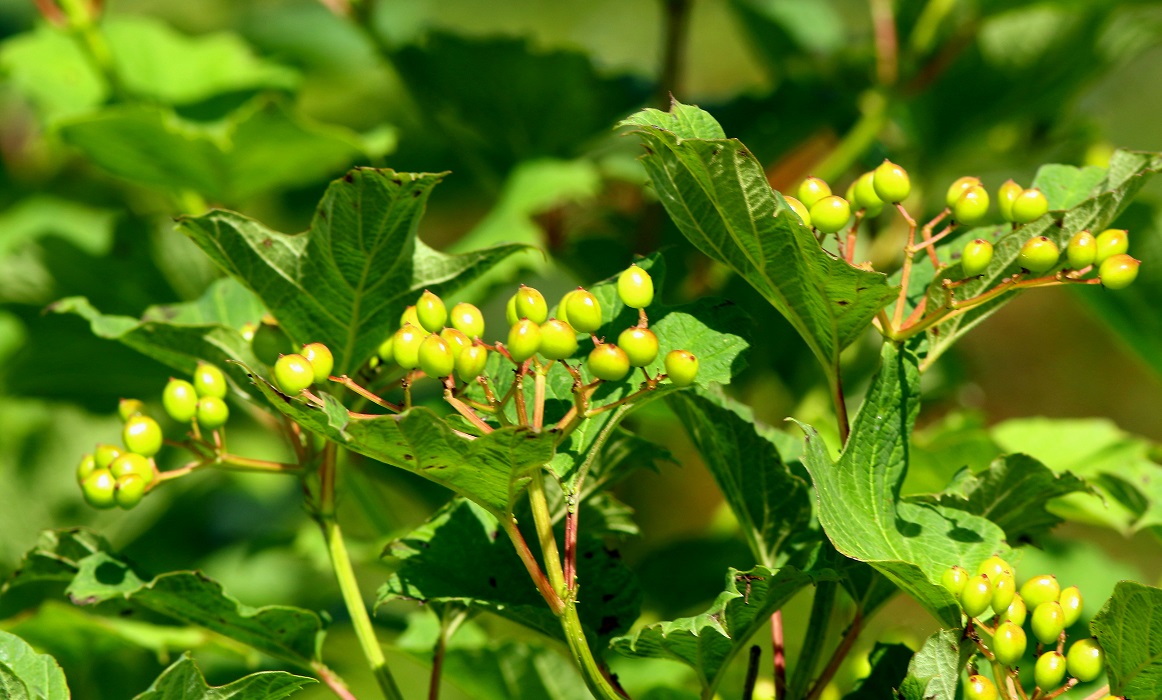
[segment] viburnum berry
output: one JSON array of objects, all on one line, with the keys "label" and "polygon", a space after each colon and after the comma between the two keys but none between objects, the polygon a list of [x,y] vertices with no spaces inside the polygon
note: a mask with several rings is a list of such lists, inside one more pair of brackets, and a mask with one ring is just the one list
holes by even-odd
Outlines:
[{"label": "viburnum berry", "polygon": [[199,427],[209,430],[215,430],[225,425],[229,416],[229,410],[227,405],[222,399],[212,396],[203,397],[198,401],[196,417]]},{"label": "viburnum berry", "polygon": [[992,555],[984,560],[978,567],[977,574],[986,574],[993,580],[1003,574],[1013,575],[1014,572],[1010,564],[1002,558],[996,555]]},{"label": "viburnum berry", "polygon": [[1098,234],[1095,241],[1096,251],[1094,263],[1099,265],[1107,259],[1115,255],[1127,253],[1128,249],[1128,231],[1123,229],[1106,229]]},{"label": "viburnum berry", "polygon": [[288,354],[279,358],[274,367],[274,375],[275,383],[283,393],[293,396],[299,394],[314,382],[314,370],[310,363],[304,356],[297,354]]},{"label": "viburnum berry", "polygon": [[993,585],[993,594],[991,606],[994,611],[1002,611],[1007,609],[1012,602],[1016,594],[1016,588],[1015,579],[1012,573],[1006,572],[1002,572],[991,578]]},{"label": "viburnum berry", "polygon": [[684,387],[692,385],[696,378],[699,368],[698,358],[688,350],[676,349],[671,351],[665,356],[664,365],[667,377],[674,386]]},{"label": "viburnum berry", "polygon": [[648,272],[633,264],[619,275],[618,282],[618,292],[622,303],[631,308],[641,309],[647,307],[652,303],[654,295],[654,287],[652,279]]},{"label": "viburnum berry", "polygon": [[1013,203],[1020,194],[1024,192],[1024,188],[1010,178],[998,188],[998,207],[1004,219],[1009,222],[1014,221],[1012,210]]},{"label": "viburnum berry", "polygon": [[955,565],[945,571],[942,577],[941,584],[955,597],[959,597],[970,577],[968,571],[962,567]]},{"label": "viburnum berry", "polygon": [[905,169],[885,158],[885,161],[875,168],[873,180],[874,188],[879,198],[885,202],[894,204],[903,201],[910,193],[910,177]]},{"label": "viburnum berry", "polygon": [[817,177],[812,176],[805,179],[799,186],[797,192],[797,199],[800,201],[809,209],[817,202],[823,198],[831,195],[832,191],[828,183]]},{"label": "viburnum berry", "polygon": [[444,327],[448,316],[446,307],[442,299],[437,295],[426,289],[418,300],[415,306],[416,316],[420,326],[430,333],[437,333]]},{"label": "viburnum berry", "polygon": [[197,394],[192,384],[184,380],[170,378],[163,391],[162,398],[163,406],[167,414],[174,420],[180,423],[186,423],[193,419],[197,409]]},{"label": "viburnum berry", "polygon": [[982,182],[978,177],[972,176],[962,176],[953,182],[948,189],[946,195],[946,204],[949,209],[953,208],[963,193],[973,187],[977,187],[982,186]]},{"label": "viburnum berry", "polygon": [[539,290],[522,284],[514,296],[514,308],[518,319],[526,318],[538,325],[545,322],[548,317],[548,307],[544,297]]},{"label": "viburnum berry", "polygon": [[1026,241],[1022,246],[1018,255],[1018,265],[1035,275],[1045,273],[1057,265],[1060,255],[1057,245],[1050,239],[1044,236],[1036,236]]},{"label": "viburnum berry", "polygon": [[863,209],[868,216],[877,216],[883,211],[884,201],[876,192],[874,184],[874,172],[870,171],[862,174],[853,185],[850,201],[859,209]]},{"label": "viburnum berry", "polygon": [[516,295],[510,297],[506,304],[506,320],[509,326],[515,325],[521,318],[517,315],[516,306]]},{"label": "viburnum berry", "polygon": [[1097,640],[1093,638],[1088,638],[1075,641],[1066,654],[1068,673],[1082,682],[1091,682],[1100,676],[1104,669],[1104,652]]},{"label": "viburnum berry", "polygon": [[328,380],[334,368],[334,358],[329,348],[323,343],[316,342],[304,345],[300,354],[310,363],[313,371],[313,383],[322,383]]},{"label": "viburnum berry", "polygon": [[115,497],[116,480],[107,469],[97,469],[88,476],[81,484],[83,496],[88,503],[95,508],[104,509],[112,508],[116,504]]},{"label": "viburnum berry", "polygon": [[419,368],[429,377],[437,378],[451,375],[455,367],[455,356],[451,347],[439,334],[433,333],[425,338],[420,345],[418,352]]},{"label": "viburnum berry", "polygon": [[970,676],[964,690],[964,696],[965,700],[997,700],[998,694],[996,687],[991,680],[978,674]]},{"label": "viburnum berry", "polygon": [[1027,638],[1023,629],[1010,622],[1002,622],[996,628],[991,648],[998,661],[1007,666],[1015,665],[1024,656],[1027,646]]},{"label": "viburnum berry", "polygon": [[1043,603],[1058,600],[1061,592],[1060,585],[1053,575],[1046,574],[1033,577],[1024,583],[1020,589],[1020,594],[1026,606],[1034,610]]},{"label": "viburnum berry", "polygon": [[487,364],[489,349],[483,345],[473,345],[462,349],[456,358],[455,366],[457,376],[463,381],[467,382],[471,381],[483,373]]},{"label": "viburnum berry", "polygon": [[991,605],[993,590],[993,586],[987,574],[979,574],[968,581],[961,593],[960,598],[961,605],[966,615],[971,618],[977,617],[985,612]]},{"label": "viburnum berry", "polygon": [[152,456],[160,450],[163,444],[163,436],[161,428],[155,420],[146,416],[138,415],[132,417],[125,423],[122,433],[123,443],[129,451],[148,457]]},{"label": "viburnum berry", "polygon": [[129,453],[121,456],[110,465],[109,471],[117,481],[128,475],[135,475],[143,479],[146,484],[152,483],[155,476],[153,463],[147,458],[139,454]]},{"label": "viburnum berry", "polygon": [[572,326],[568,318],[567,306],[570,299],[576,290],[571,290],[562,297],[555,311],[555,318]]},{"label": "viburnum berry", "polygon": [[784,199],[790,208],[799,218],[807,228],[812,228],[812,223],[810,217],[809,210],[805,204],[795,197],[784,195]]},{"label": "viburnum berry", "polygon": [[810,207],[810,217],[815,229],[825,233],[835,233],[844,227],[851,218],[850,204],[843,198],[835,195],[831,195],[821,199]]},{"label": "viburnum berry", "polygon": [[1082,230],[1072,236],[1066,247],[1066,255],[1069,267],[1075,270],[1083,269],[1094,263],[1096,258],[1097,250],[1096,238],[1087,230]]},{"label": "viburnum berry", "polygon": [[977,185],[966,190],[957,201],[953,207],[953,219],[960,224],[971,226],[975,225],[987,218],[989,207],[989,196],[987,191],[984,187]]},{"label": "viburnum berry", "polygon": [[981,274],[987,269],[993,258],[994,248],[989,241],[978,238],[967,243],[961,255],[962,271],[966,277],[974,277]]},{"label": "viburnum berry", "polygon": [[266,315],[255,331],[251,341],[251,348],[256,358],[266,365],[272,366],[282,354],[293,352],[293,344],[285,332],[273,317]]},{"label": "viburnum berry", "polygon": [[115,485],[114,498],[116,505],[126,510],[134,508],[142,499],[145,493],[147,484],[144,479],[135,474],[129,474],[118,479]]},{"label": "viburnum berry", "polygon": [[472,340],[464,333],[453,327],[446,327],[439,334],[448,345],[454,356],[457,355],[466,347],[472,345]]},{"label": "viburnum berry", "polygon": [[1014,223],[1023,224],[1034,221],[1047,213],[1049,205],[1046,196],[1037,188],[1031,188],[1024,191],[1013,200],[1011,210]]},{"label": "viburnum berry", "polygon": [[1031,618],[1031,628],[1035,637],[1043,644],[1054,643],[1065,628],[1065,618],[1063,610],[1057,601],[1049,601],[1040,604],[1033,611]]},{"label": "viburnum berry", "polygon": [[1099,268],[1099,275],[1102,285],[1107,288],[1113,290],[1123,289],[1133,283],[1138,274],[1140,262],[1127,254],[1119,254],[1111,257],[1102,262]]},{"label": "viburnum berry", "polygon": [[77,465],[76,471],[76,475],[78,482],[83,482],[91,473],[97,469],[95,458],[92,454],[85,454]]},{"label": "viburnum berry", "polygon": [[137,399],[121,399],[118,407],[118,411],[122,421],[127,421],[131,418],[137,415],[144,415],[145,411],[145,406],[143,402]]},{"label": "viburnum berry", "polygon": [[602,326],[602,311],[600,303],[594,295],[586,290],[579,288],[569,294],[567,304],[567,321],[574,329],[583,334],[594,332]]},{"label": "viburnum berry", "polygon": [[626,329],[619,335],[617,344],[626,354],[632,366],[637,367],[647,366],[655,360],[659,351],[659,343],[655,334],[647,328],[630,327]]},{"label": "viburnum berry", "polygon": [[195,370],[192,383],[196,392],[199,397],[212,396],[220,399],[225,398],[228,388],[225,376],[217,366],[204,362],[199,362]]},{"label": "viburnum berry", "polygon": [[1079,620],[1082,610],[1083,598],[1077,586],[1071,586],[1062,590],[1058,601],[1062,608],[1064,616],[1064,624],[1067,629],[1072,626]]},{"label": "viburnum berry", "polygon": [[1066,657],[1054,649],[1041,655],[1036,661],[1034,671],[1034,678],[1036,686],[1044,691],[1051,691],[1059,687],[1064,680],[1067,668]]},{"label": "viburnum berry", "polygon": [[419,320],[417,308],[413,305],[409,305],[405,309],[400,318],[400,327],[402,327],[409,324],[418,328],[422,327]]},{"label": "viburnum berry", "polygon": [[553,318],[543,323],[540,328],[540,342],[539,351],[542,356],[550,360],[561,360],[571,357],[576,353],[578,346],[576,331],[568,324],[558,319]]},{"label": "viburnum berry", "polygon": [[625,352],[619,347],[611,343],[603,343],[596,346],[589,354],[587,363],[590,373],[597,378],[608,381],[618,381],[625,377],[630,371],[630,361]]},{"label": "viburnum berry", "polygon": [[116,446],[108,444],[98,444],[95,449],[94,456],[95,464],[97,469],[107,469],[115,459],[124,454],[124,450]]},{"label": "viburnum berry", "polygon": [[475,305],[461,301],[453,307],[450,313],[450,322],[453,328],[462,333],[470,339],[484,336],[485,324],[482,313]]},{"label": "viburnum berry", "polygon": [[419,365],[418,353],[420,346],[428,334],[418,326],[410,324],[404,324],[395,334],[392,340],[392,351],[395,362],[405,369],[416,369]]},{"label": "viburnum berry", "polygon": [[507,342],[505,346],[514,362],[521,363],[535,355],[539,349],[541,341],[540,325],[529,318],[523,318],[510,328]]},{"label": "viburnum berry", "polygon": [[1019,594],[1017,594],[1001,616],[1002,621],[1010,621],[1019,626],[1023,626],[1027,616],[1027,608],[1025,603]]}]

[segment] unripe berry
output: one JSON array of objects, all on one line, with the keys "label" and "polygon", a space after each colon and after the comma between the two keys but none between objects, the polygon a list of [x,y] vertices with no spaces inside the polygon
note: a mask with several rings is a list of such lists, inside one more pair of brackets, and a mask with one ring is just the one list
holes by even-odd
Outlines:
[{"label": "unripe berry", "polygon": [[142,499],[146,489],[146,482],[139,476],[135,474],[129,474],[117,480],[115,485],[114,498],[116,504],[126,510],[133,509]]},{"label": "unripe berry", "polygon": [[93,472],[97,469],[95,458],[92,454],[86,454],[81,459],[76,469],[76,475],[78,482],[82,482]]},{"label": "unripe berry", "polygon": [[654,295],[654,287],[651,276],[644,270],[634,264],[621,273],[618,279],[618,292],[622,302],[628,307],[639,309],[647,307],[652,303]]},{"label": "unripe berry", "polygon": [[964,248],[961,258],[962,271],[966,277],[974,277],[983,273],[988,267],[992,260],[994,249],[989,241],[980,238],[970,241]]},{"label": "unripe berry", "polygon": [[1035,275],[1045,273],[1057,265],[1060,255],[1057,245],[1050,239],[1044,236],[1036,236],[1025,242],[1019,252],[1018,257],[1018,265]]},{"label": "unripe berry", "polygon": [[378,360],[382,362],[391,363],[395,363],[394,350],[394,334],[390,336],[379,345],[376,352],[376,357],[371,359]]},{"label": "unripe berry", "polygon": [[630,362],[625,352],[617,346],[611,343],[603,343],[595,347],[589,354],[587,363],[590,373],[596,378],[608,381],[618,381],[625,377],[630,371]]},{"label": "unripe berry", "polygon": [[447,342],[439,334],[433,333],[425,338],[420,345],[418,352],[419,367],[429,377],[437,378],[451,375],[455,367],[455,355]]},{"label": "unripe berry", "polygon": [[856,181],[852,189],[852,202],[858,208],[865,210],[869,216],[876,216],[883,211],[884,202],[877,193],[874,184],[874,172],[869,171],[862,174]]},{"label": "unripe berry", "polygon": [[439,296],[426,289],[416,302],[415,311],[420,327],[431,333],[437,333],[443,328],[447,320],[447,310],[443,301]]},{"label": "unripe berry", "polygon": [[1098,234],[1095,241],[1096,251],[1094,263],[1099,265],[1109,258],[1115,255],[1127,253],[1128,249],[1128,231],[1123,229],[1106,229]]},{"label": "unripe berry", "polygon": [[473,344],[472,340],[462,332],[453,327],[446,327],[439,334],[448,345],[454,356],[457,355],[465,348]]},{"label": "unripe berry", "polygon": [[121,399],[119,403],[118,410],[120,416],[123,421],[127,421],[134,416],[139,415],[144,415],[145,409],[144,403],[137,399]]},{"label": "unripe berry", "polygon": [[328,347],[322,343],[317,342],[304,345],[301,354],[312,366],[314,383],[322,383],[328,380],[334,368],[334,362],[333,355]]},{"label": "unripe berry", "polygon": [[113,445],[105,444],[98,444],[95,449],[94,456],[95,464],[97,469],[107,469],[115,459],[124,454],[124,450]]},{"label": "unripe berry", "polygon": [[797,215],[805,227],[811,228],[812,225],[810,217],[809,210],[806,205],[797,198],[785,195],[784,198],[792,211]]},{"label": "unripe berry", "polygon": [[1067,629],[1072,626],[1079,620],[1082,610],[1083,598],[1077,586],[1071,586],[1062,590],[1058,601],[1062,608],[1064,615],[1064,624]]},{"label": "unripe berry", "polygon": [[1027,647],[1027,638],[1023,629],[1010,622],[1001,622],[996,629],[992,645],[992,649],[998,661],[1007,666],[1013,666],[1023,657]]},{"label": "unripe berry", "polygon": [[412,305],[408,305],[405,309],[400,318],[400,327],[402,327],[409,324],[418,328],[422,327],[419,320],[416,306]]},{"label": "unripe berry", "polygon": [[797,192],[797,198],[809,209],[818,201],[832,194],[831,187],[823,180],[813,176],[805,179],[799,186]]},{"label": "unripe berry", "polygon": [[539,351],[542,356],[550,360],[560,360],[568,358],[574,355],[578,349],[577,335],[574,329],[563,321],[553,318],[541,325],[540,332],[541,339]]},{"label": "unripe berry", "polygon": [[1101,675],[1104,669],[1104,652],[1096,639],[1092,638],[1077,640],[1070,648],[1067,654],[1067,667],[1069,674],[1083,682],[1093,681]]},{"label": "unripe berry", "polygon": [[161,449],[163,442],[162,430],[155,420],[146,416],[137,415],[131,418],[124,425],[122,434],[123,442],[129,451],[148,457],[153,456]]},{"label": "unripe berry", "polygon": [[453,307],[450,314],[450,322],[452,326],[470,339],[484,337],[485,325],[482,313],[475,305],[461,301]]},{"label": "unripe berry", "polygon": [[675,387],[686,387],[694,383],[699,369],[699,361],[693,353],[683,349],[676,349],[670,351],[665,358],[664,365],[667,377]]},{"label": "unripe berry", "polygon": [[1022,224],[1031,222],[1045,215],[1048,211],[1048,201],[1045,195],[1038,188],[1031,188],[1024,191],[1013,200],[1011,208],[1012,219],[1015,223]]},{"label": "unripe berry", "polygon": [[171,378],[164,388],[162,398],[164,410],[174,420],[180,423],[186,423],[193,419],[197,409],[197,394],[192,384],[184,380]]},{"label": "unripe berry", "polygon": [[974,176],[962,176],[953,182],[948,189],[946,195],[946,206],[952,209],[963,193],[973,187],[978,187],[982,185],[981,180]]},{"label": "unripe berry", "polygon": [[970,579],[961,593],[960,598],[961,605],[966,615],[971,618],[977,617],[985,612],[991,605],[993,590],[992,584],[988,576],[983,573]]},{"label": "unripe berry", "polygon": [[209,396],[198,400],[196,417],[199,427],[209,430],[215,430],[225,425],[229,416],[229,410],[227,404],[220,398]]},{"label": "unripe berry", "polygon": [[116,504],[115,497],[116,480],[107,469],[98,469],[90,474],[82,483],[82,492],[85,499],[92,507],[103,509],[111,508]]},{"label": "unripe berry", "polygon": [[310,363],[304,356],[297,354],[289,354],[279,358],[274,367],[274,375],[275,383],[283,393],[293,396],[299,394],[314,382],[314,370]]},{"label": "unripe berry", "polygon": [[998,188],[998,208],[1004,219],[1009,222],[1013,221],[1012,207],[1015,200],[1024,190],[1021,186],[1011,179],[1009,179]]},{"label": "unripe berry", "polygon": [[510,328],[508,336],[508,341],[505,346],[513,360],[518,363],[522,363],[536,354],[539,349],[541,341],[540,325],[528,318],[523,318]]},{"label": "unripe berry", "polygon": [[877,196],[886,203],[897,203],[906,199],[910,192],[910,180],[908,174],[904,168],[886,159],[874,171],[873,183]]},{"label": "unripe berry", "polygon": [[1025,602],[1018,593],[1001,616],[1002,621],[1010,621],[1019,627],[1023,625],[1027,617],[1027,608]]},{"label": "unripe berry", "polygon": [[978,674],[970,676],[964,691],[964,696],[965,700],[997,700],[998,694],[996,687],[991,680]]},{"label": "unripe berry", "polygon": [[976,573],[979,574],[987,574],[992,581],[1003,574],[1013,575],[1013,570],[1010,564],[1002,558],[994,554],[983,561],[979,566]]},{"label": "unripe berry", "polygon": [[1061,590],[1059,583],[1053,575],[1039,575],[1028,580],[1020,587],[1020,594],[1026,606],[1034,610],[1043,603],[1058,600]]},{"label": "unripe berry", "polygon": [[1111,257],[1102,262],[1099,268],[1099,275],[1102,285],[1111,290],[1123,289],[1133,283],[1138,274],[1140,262],[1126,254],[1119,254]]},{"label": "unripe berry", "polygon": [[153,463],[147,458],[138,454],[128,453],[115,460],[110,466],[109,471],[115,479],[119,480],[128,475],[135,475],[143,479],[147,485],[154,480],[155,474]]},{"label": "unripe berry", "polygon": [[962,567],[954,565],[945,571],[942,577],[941,584],[955,597],[958,599],[969,579],[968,571]]},{"label": "unripe berry", "polygon": [[835,233],[844,227],[850,219],[851,211],[849,203],[841,197],[832,195],[819,200],[810,208],[810,216],[815,229],[825,233]]},{"label": "unripe berry", "polygon": [[522,284],[515,296],[515,309],[518,319],[527,318],[537,324],[543,323],[548,317],[548,306],[540,291]]},{"label": "unripe berry", "polygon": [[1066,656],[1054,650],[1041,655],[1036,662],[1034,670],[1034,678],[1036,686],[1044,691],[1049,692],[1061,686],[1066,674]]},{"label": "unripe berry", "polygon": [[516,306],[516,295],[510,297],[506,305],[506,321],[510,327],[516,324],[521,318],[517,315]]},{"label": "unripe berry", "polygon": [[265,365],[272,366],[281,355],[293,352],[293,345],[290,339],[273,317],[266,316],[255,331],[251,341],[251,347],[255,356]]},{"label": "unripe berry", "polygon": [[411,324],[405,324],[396,332],[392,341],[392,350],[395,362],[405,369],[416,369],[419,365],[419,347],[428,334],[419,327]]},{"label": "unripe berry", "polygon": [[647,328],[630,327],[624,330],[619,336],[617,345],[626,353],[632,366],[637,367],[647,366],[655,360],[659,351],[659,343],[655,334]]},{"label": "unripe berry", "polygon": [[987,217],[989,209],[989,196],[986,189],[980,186],[974,186],[965,191],[955,204],[953,208],[953,217],[956,222],[968,226],[972,226],[982,221]]},{"label": "unripe berry", "polygon": [[1012,574],[1007,572],[1002,572],[991,578],[994,587],[991,607],[995,611],[993,612],[1006,610],[1012,602],[1016,594],[1016,587],[1015,580]]},{"label": "unripe berry", "polygon": [[1031,619],[1031,628],[1035,637],[1043,644],[1049,644],[1055,642],[1065,627],[1065,618],[1063,610],[1057,601],[1050,601],[1039,604],[1033,611]]},{"label": "unripe berry", "polygon": [[462,381],[469,382],[479,376],[484,372],[488,359],[488,348],[483,345],[473,345],[462,349],[457,356],[455,365],[457,375]]},{"label": "unripe berry", "polygon": [[558,320],[562,321],[571,326],[572,325],[569,320],[567,310],[568,302],[576,290],[573,290],[566,293],[559,302],[554,315]]},{"label": "unripe berry", "polygon": [[583,289],[579,288],[569,295],[567,303],[567,322],[577,331],[584,334],[595,332],[602,324],[602,310],[598,299],[591,293]]},{"label": "unripe berry", "polygon": [[228,386],[223,372],[217,366],[203,362],[199,362],[194,373],[192,383],[196,392],[199,397],[212,396],[222,399],[227,395]]},{"label": "unripe berry", "polygon": [[1097,250],[1096,238],[1086,229],[1073,235],[1067,245],[1066,254],[1068,264],[1071,269],[1078,270],[1093,264],[1096,258]]}]

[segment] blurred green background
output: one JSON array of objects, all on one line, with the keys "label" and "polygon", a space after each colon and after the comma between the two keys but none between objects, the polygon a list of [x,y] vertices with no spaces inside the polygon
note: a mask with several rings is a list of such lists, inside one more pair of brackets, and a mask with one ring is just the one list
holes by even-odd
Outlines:
[{"label": "blurred green background", "polygon": [[[755,318],[749,368],[731,390],[774,426],[790,415],[820,426],[834,423],[822,376],[800,339],[749,286],[706,261],[676,232],[644,183],[637,140],[616,135],[612,125],[641,106],[664,106],[668,93],[709,110],[766,165],[773,187],[789,191],[808,173],[827,174],[839,189],[887,155],[909,169],[918,192],[909,205],[933,215],[954,177],[974,173],[992,189],[1010,176],[1027,185],[1042,162],[1104,165],[1113,148],[1162,150],[1162,3],[1103,0],[709,0],[557,1],[394,0],[379,3],[366,32],[314,0],[110,0],[105,25],[129,98],[107,87],[64,35],[37,17],[32,1],[2,0],[0,13],[0,576],[10,574],[41,529],[85,524],[103,534],[148,572],[201,568],[248,605],[283,603],[328,611],[334,617],[325,657],[360,690],[369,686],[316,530],[289,479],[203,473],[152,496],[133,512],[98,513],[84,506],[72,474],[79,455],[118,435],[117,399],[132,396],[157,404],[169,370],[114,342],[97,338],[81,318],[44,312],[55,299],[82,294],[103,312],[138,316],[150,305],[197,299],[220,273],[172,228],[172,216],[208,205],[234,208],[287,233],[304,229],[328,181],[355,164],[452,173],[433,195],[420,237],[437,248],[461,250],[507,240],[536,243],[550,256],[527,255],[475,292],[493,303],[517,280],[540,286],[547,295],[614,274],[636,254],[663,249],[669,269],[665,297],[726,296]],[[1124,215],[1133,254],[1145,261],[1138,284],[1118,295],[1099,288],[1041,291],[1018,298],[984,324],[930,371],[912,490],[937,490],[959,466],[983,467],[1000,450],[1028,450],[1052,466],[1082,469],[1080,453],[1062,448],[1062,434],[1098,449],[1134,446],[1103,468],[1155,475],[1155,441],[1162,441],[1162,242],[1158,233],[1162,187],[1154,182]],[[683,460],[636,472],[616,492],[634,511],[641,534],[617,543],[644,587],[646,623],[699,611],[721,590],[723,571],[752,564],[727,508],[672,415],[656,404],[631,423]],[[78,698],[123,698],[145,689],[173,652],[193,645],[208,677],[222,683],[260,662],[210,639],[131,627],[48,595],[0,601],[0,624],[58,657]],[[1120,577],[1158,583],[1162,560],[1151,512],[1093,501],[1061,506],[1074,520],[1027,554],[1022,566],[1049,569],[1088,591],[1091,615]],[[389,571],[377,555],[387,541],[420,523],[448,494],[408,475],[355,459],[347,522],[368,600]],[[414,606],[394,604],[377,617],[402,684],[425,688],[431,620]],[[499,620],[482,618],[459,636],[463,667],[450,666],[446,698],[494,697],[457,676],[485,676],[468,653],[501,637],[533,638]],[[920,642],[934,625],[918,607],[897,599],[860,640],[863,653],[878,639]],[[614,658],[613,666],[635,698],[651,688],[693,689],[684,666]],[[860,256],[886,271],[897,265],[904,232],[897,219],[883,218]],[[286,447],[252,423],[231,430],[235,452],[281,458]],[[869,338],[846,354],[846,381],[857,397],[875,365],[878,339]],[[211,158],[202,181],[185,152],[171,148],[174,135],[220,145],[229,168]],[[872,13],[887,8],[898,39],[895,68],[878,48]],[[787,610],[791,663],[810,606],[808,593]],[[1111,423],[1004,423],[1036,416],[1105,419]],[[839,677],[840,690],[861,673],[858,655]],[[117,103],[138,105],[142,122],[125,121]],[[160,165],[144,175],[126,164],[142,157]],[[192,170],[182,187],[172,173]]]}]

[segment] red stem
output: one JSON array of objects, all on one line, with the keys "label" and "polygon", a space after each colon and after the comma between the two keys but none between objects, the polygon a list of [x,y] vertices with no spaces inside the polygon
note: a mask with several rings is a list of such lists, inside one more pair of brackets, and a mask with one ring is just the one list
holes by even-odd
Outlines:
[{"label": "red stem", "polygon": [[786,695],[786,666],[784,634],[781,610],[774,612],[771,618],[772,649],[773,655],[773,669],[775,689],[775,700],[783,700]]},{"label": "red stem", "polygon": [[570,505],[566,513],[565,520],[564,563],[564,575],[566,587],[571,592],[574,588],[576,574],[577,518],[576,505]]}]

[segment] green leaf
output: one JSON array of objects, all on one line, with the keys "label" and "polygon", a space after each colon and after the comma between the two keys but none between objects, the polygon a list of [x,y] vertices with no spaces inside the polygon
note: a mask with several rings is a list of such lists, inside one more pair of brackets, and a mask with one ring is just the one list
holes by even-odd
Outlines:
[{"label": "green leaf", "polygon": [[984,518],[958,509],[901,499],[900,490],[907,471],[910,449],[909,439],[919,408],[919,372],[914,354],[886,342],[882,354],[882,364],[854,422],[848,442],[838,461],[834,462],[816,430],[800,423],[806,434],[806,451],[803,461],[815,485],[818,519],[837,550],[846,556],[869,563],[915,599],[947,627],[958,627],[962,618],[958,602],[939,582],[944,570],[954,565],[973,567],[994,553],[1007,553],[1003,530]]},{"label": "green leaf", "polygon": [[376,347],[398,327],[399,314],[427,288],[438,294],[451,293],[523,247],[511,244],[460,255],[445,255],[426,246],[415,237],[430,191],[444,176],[359,168],[329,185],[308,231],[294,236],[279,233],[232,211],[213,211],[200,217],[181,219],[180,226],[219,266],[254,291],[292,339],[300,343],[324,342],[334,353],[336,375],[350,373],[373,354]]},{"label": "green leaf", "polygon": [[1116,587],[1113,594],[1090,624],[1090,628],[1106,655],[1106,666],[1111,694],[1133,698],[1150,698],[1162,695],[1162,590],[1130,581],[1122,581]]},{"label": "green leaf", "polygon": [[830,570],[811,572],[792,567],[777,569],[757,566],[747,572],[731,568],[727,574],[724,590],[707,610],[699,615],[648,625],[632,634],[612,640],[613,649],[627,656],[676,660],[693,668],[704,691],[702,696],[710,698],[733,657],[747,645],[753,635],[769,622],[770,616],[804,587],[833,576]]},{"label": "green leaf", "polygon": [[675,102],[668,115],[648,109],[620,123],[634,128],[647,149],[642,161],[666,210],[683,234],[705,254],[736,271],[789,320],[811,349],[834,385],[837,380],[839,352],[864,334],[876,314],[896,295],[883,275],[859,269],[824,251],[811,233],[769,185],[762,166],[740,141],[724,138],[720,127],[703,110]]},{"label": "green leaf", "polygon": [[67,700],[70,696],[64,674],[53,657],[38,653],[20,637],[0,629],[0,689],[4,698],[38,700]]},{"label": "green leaf", "polygon": [[[391,544],[386,553],[401,561],[400,569],[379,589],[377,605],[400,598],[432,603],[457,603],[503,616],[558,639],[564,639],[560,621],[550,610],[530,579],[511,542],[490,513],[465,500],[454,500],[439,511],[421,527]],[[626,630],[639,614],[641,595],[632,573],[617,557],[611,556],[600,539],[582,536],[578,539],[577,576],[583,585],[585,603],[577,607],[583,624],[588,628],[587,637],[595,649],[602,649],[609,638]],[[531,543],[536,537],[525,537]]]},{"label": "green leaf", "polygon": [[135,696],[134,700],[278,700],[291,696],[306,686],[318,682],[312,678],[298,676],[282,671],[270,671],[254,673],[223,686],[211,686],[207,684],[196,664],[187,653],[165,670],[147,691]]},{"label": "green leaf", "polygon": [[917,502],[928,502],[961,510],[986,518],[1003,529],[1008,543],[1025,543],[1035,541],[1061,522],[1062,518],[1046,509],[1049,502],[1057,498],[1074,493],[1094,493],[1092,489],[1081,479],[1068,472],[1056,474],[1036,459],[1022,454],[1003,456],[995,460],[985,472],[976,475],[967,469],[960,471],[943,493],[935,496],[918,498]]},{"label": "green leaf", "polygon": [[592,697],[587,690],[573,663],[559,654],[531,643],[504,641],[477,648],[451,648],[444,655],[443,676],[446,681],[463,690],[476,700],[588,700]]},{"label": "green leaf", "polygon": [[956,700],[960,677],[960,671],[963,666],[961,644],[962,631],[958,629],[948,629],[937,632],[928,638],[909,664],[907,676],[899,686],[899,696],[904,700]]},{"label": "green leaf", "polygon": [[1051,211],[1063,211],[1076,207],[1096,193],[1095,188],[1105,179],[1106,169],[1094,166],[1078,167],[1060,164],[1047,164],[1040,167],[1034,179],[1034,186],[1040,189],[1046,196]]},{"label": "green leaf", "polygon": [[872,670],[855,689],[843,696],[843,700],[881,700],[886,697],[884,690],[898,688],[907,675],[909,666],[914,655],[911,649],[902,644],[885,644],[878,641],[869,655],[869,661]]},{"label": "green leaf", "polygon": [[786,560],[784,545],[788,539],[806,529],[811,521],[811,507],[806,483],[790,471],[771,442],[760,435],[750,409],[732,401],[719,392],[687,391],[670,394],[668,404],[682,422],[738,520],[756,561],[771,567]]}]

